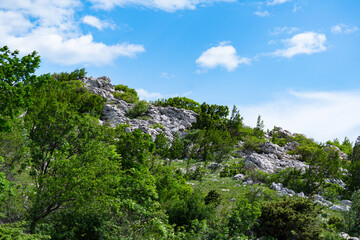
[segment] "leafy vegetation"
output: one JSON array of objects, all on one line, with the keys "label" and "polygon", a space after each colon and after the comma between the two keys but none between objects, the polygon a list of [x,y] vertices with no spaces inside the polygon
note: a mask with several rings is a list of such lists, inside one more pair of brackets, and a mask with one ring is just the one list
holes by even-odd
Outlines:
[{"label": "leafy vegetation", "polygon": [[[85,69],[38,76],[33,74],[41,62],[36,52],[18,59],[18,51],[12,52],[6,47],[2,47],[0,58],[0,188],[0,239],[220,239],[252,239],[263,237],[270,239],[339,239],[339,232],[345,231],[355,236],[360,236],[359,200],[360,144],[354,146],[346,138],[341,144],[336,139],[326,145],[317,143],[302,135],[282,136],[276,127],[271,133],[265,131],[263,122],[260,115],[255,128],[245,126],[238,110],[234,105],[231,114],[227,106],[200,104],[188,98],[172,98],[155,102],[160,106],[171,106],[192,110],[197,113],[197,121],[185,132],[170,135],[161,124],[153,124],[152,128],[163,131],[154,138],[139,129],[128,131],[128,125],[119,125],[114,128],[99,124],[99,118],[106,100],[88,91],[80,80],[86,75]],[[296,155],[309,166],[305,171],[290,168],[270,174],[250,167],[238,152],[261,152],[261,145],[268,141],[282,146],[295,141],[300,145],[287,153]],[[136,91],[123,85],[117,85],[115,97],[133,103],[127,114],[130,118],[145,118],[150,104],[144,101],[138,101]],[[334,202],[351,197],[353,203],[350,211],[339,213],[315,204],[312,198],[313,194],[319,194]],[[297,192],[305,192],[309,198],[282,197],[276,192],[268,188],[274,181]],[[243,174],[244,181],[256,183],[250,186],[232,178],[237,174]],[[349,155],[347,160],[341,160],[337,149],[328,145],[333,145]],[[347,185],[344,189],[328,179],[344,180]]]},{"label": "leafy vegetation", "polygon": [[119,84],[120,85],[115,85],[114,87],[117,92],[114,92],[113,95],[116,98],[120,100],[123,100],[129,103],[138,103],[139,99],[138,95],[135,89],[129,88],[129,87],[125,85]]}]

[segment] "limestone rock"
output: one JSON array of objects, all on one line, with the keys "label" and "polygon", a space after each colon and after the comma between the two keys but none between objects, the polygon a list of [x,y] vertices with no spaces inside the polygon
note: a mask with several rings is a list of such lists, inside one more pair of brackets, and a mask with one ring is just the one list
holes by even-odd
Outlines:
[{"label": "limestone rock", "polygon": [[[140,129],[149,134],[155,139],[157,134],[164,133],[169,140],[172,141],[176,132],[177,133],[184,136],[185,130],[190,128],[193,122],[195,122],[197,114],[190,110],[180,109],[173,107],[158,107],[150,105],[146,113],[149,119],[148,120],[136,119],[131,119],[126,116],[127,111],[134,106],[134,104],[130,104],[124,101],[114,98],[113,93],[116,91],[109,78],[105,77],[96,78],[90,77],[84,77],[82,80],[90,91],[108,100],[104,107],[102,113],[101,122],[109,124],[114,127],[120,124],[128,124],[131,126],[125,130],[128,131],[132,131],[135,129]],[[154,129],[154,126],[159,126],[163,126],[160,128],[158,127]]]},{"label": "limestone rock", "polygon": [[233,178],[233,180],[244,180],[245,179],[245,175],[243,174],[236,174]]},{"label": "limestone rock", "polygon": [[296,160],[294,156],[289,155],[285,154],[280,159],[279,156],[274,154],[264,154],[252,153],[246,157],[245,160],[245,166],[248,167],[254,167],[268,173],[273,173],[279,170],[282,170],[288,168],[296,168],[296,169],[305,171],[305,170],[308,166],[304,163],[298,160]]}]

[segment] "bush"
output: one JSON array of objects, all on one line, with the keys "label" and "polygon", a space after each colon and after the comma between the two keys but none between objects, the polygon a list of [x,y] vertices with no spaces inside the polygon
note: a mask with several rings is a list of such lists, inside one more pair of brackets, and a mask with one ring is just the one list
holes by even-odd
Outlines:
[{"label": "bush", "polygon": [[197,102],[191,99],[184,97],[173,97],[175,98],[162,99],[156,100],[153,104],[157,106],[160,106],[165,107],[170,106],[184,109],[191,110],[197,113],[200,113],[200,104]]},{"label": "bush", "polygon": [[260,226],[257,230],[259,236],[268,236],[275,237],[278,239],[296,239],[303,240],[320,239],[320,230],[317,219],[319,212],[316,208],[314,203],[310,200],[305,198],[289,198],[284,200],[275,202],[267,202],[262,205],[261,211],[262,213],[258,220]]},{"label": "bush", "polygon": [[120,84],[115,86],[114,85],[116,91],[122,91],[123,93],[118,92],[114,92],[113,95],[116,99],[123,100],[129,103],[137,103],[139,100],[139,98],[135,89],[129,88],[129,87],[125,85]]},{"label": "bush", "polygon": [[189,228],[194,220],[201,221],[206,219],[210,219],[213,216],[215,208],[212,204],[206,205],[203,197],[198,192],[194,192],[183,197],[183,198],[173,202],[167,213],[169,217],[169,223],[174,224],[178,227],[184,226],[185,228]]},{"label": "bush", "polygon": [[215,205],[213,206],[218,206],[221,202],[221,194],[217,193],[215,190],[211,190],[204,199],[206,205],[213,204]]},{"label": "bush", "polygon": [[154,152],[163,158],[167,158],[169,155],[169,141],[167,137],[166,137],[164,133],[159,133],[161,134],[156,135],[155,141],[154,142],[156,147]]},{"label": "bush", "polygon": [[266,141],[263,139],[259,139],[258,137],[252,136],[248,136],[244,138],[246,139],[245,140],[242,146],[243,150],[253,151],[258,152],[260,152],[260,145]]},{"label": "bush", "polygon": [[244,170],[245,163],[244,161],[240,161],[240,162],[233,163],[229,166],[225,166],[221,172],[220,173],[220,177],[232,177],[236,175],[237,174],[246,172]]},{"label": "bush", "polygon": [[256,221],[261,214],[260,205],[258,202],[249,203],[247,199],[243,199],[239,201],[238,201],[235,209],[231,210],[231,212],[227,217],[226,224],[229,229],[229,236],[231,237],[242,236],[249,230],[257,223]]},{"label": "bush", "polygon": [[144,100],[137,103],[131,108],[128,111],[126,115],[130,118],[137,118],[145,116],[145,114],[149,107],[149,103],[148,103]]}]

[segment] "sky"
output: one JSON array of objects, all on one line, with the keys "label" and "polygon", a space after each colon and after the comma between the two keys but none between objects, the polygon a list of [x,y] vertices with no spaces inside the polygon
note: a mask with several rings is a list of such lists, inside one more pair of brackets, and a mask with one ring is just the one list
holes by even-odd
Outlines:
[{"label": "sky", "polygon": [[201,103],[237,106],[247,125],[254,126],[258,115],[262,116],[266,128],[271,129],[276,125],[322,142],[336,138],[343,140],[346,135],[353,142],[360,134],[360,0],[261,0],[257,1],[243,0],[0,0],[0,46],[6,45],[12,50],[18,49],[24,55],[36,50],[41,57],[41,65],[36,74],[70,71],[86,67],[87,75],[96,77],[109,76],[114,84],[124,84],[136,89],[142,99],[149,100],[179,96],[185,96]]}]

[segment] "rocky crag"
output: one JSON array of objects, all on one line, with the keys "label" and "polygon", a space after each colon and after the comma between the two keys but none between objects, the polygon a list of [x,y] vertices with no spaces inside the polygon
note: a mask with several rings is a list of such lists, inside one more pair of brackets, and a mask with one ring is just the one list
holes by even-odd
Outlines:
[{"label": "rocky crag", "polygon": [[125,130],[130,131],[136,129],[140,129],[154,138],[160,133],[163,133],[172,141],[176,132],[181,136],[185,133],[185,130],[190,128],[192,123],[196,121],[197,114],[190,110],[181,109],[173,107],[159,107],[151,105],[150,106],[146,113],[148,120],[136,119],[131,119],[126,116],[127,111],[134,106],[134,104],[130,104],[122,100],[116,99],[113,94],[115,92],[121,93],[121,91],[116,91],[111,82],[110,78],[106,77],[92,78],[94,77],[84,77],[82,80],[90,91],[108,100],[103,109],[101,120],[103,122],[109,123],[113,127],[120,124],[127,124],[131,125]]},{"label": "rocky crag", "polygon": [[[108,100],[103,109],[100,121],[103,123],[109,123],[112,127],[121,124],[130,124],[126,131],[132,131],[135,129],[140,129],[154,138],[160,133],[164,133],[169,140],[172,141],[176,132],[181,136],[186,134],[185,130],[190,128],[193,122],[195,122],[197,114],[190,110],[181,109],[173,107],[158,107],[151,104],[146,113],[147,119],[132,119],[126,116],[127,111],[135,105],[130,104],[122,100],[116,99],[113,94],[117,91],[111,83],[110,77],[101,77],[97,78],[91,77],[85,77],[82,80],[90,91]],[[242,141],[237,145],[234,154],[244,159],[247,167],[253,167],[269,173],[273,173],[290,167],[305,171],[307,167],[305,163],[298,160],[299,156],[286,154],[288,151],[296,149],[299,144],[294,141],[288,143],[282,147],[270,142],[273,132],[272,130],[264,135],[268,140],[266,143],[262,144],[260,153],[251,152],[242,150]],[[280,138],[293,137],[296,135],[279,127],[276,127],[276,132]],[[347,155],[339,150],[336,146],[327,146],[338,150],[341,158],[346,159]]]}]

